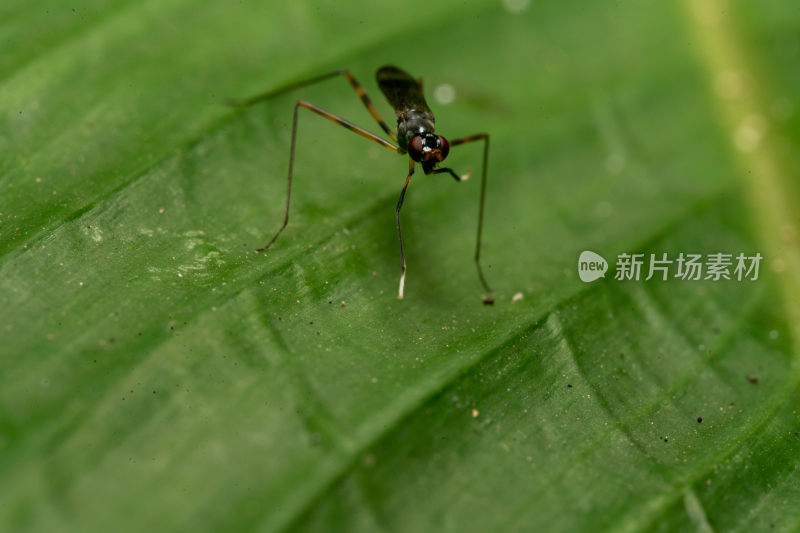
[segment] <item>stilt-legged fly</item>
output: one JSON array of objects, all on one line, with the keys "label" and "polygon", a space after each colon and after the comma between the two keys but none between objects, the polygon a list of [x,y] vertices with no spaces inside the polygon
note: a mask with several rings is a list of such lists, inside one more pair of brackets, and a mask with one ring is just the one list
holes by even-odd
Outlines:
[{"label": "stilt-legged fly", "polygon": [[398,238],[400,246],[401,274],[397,298],[403,299],[406,271],[406,265],[400,221],[400,211],[417,162],[426,174],[448,174],[458,181],[464,181],[469,178],[469,172],[461,177],[450,168],[438,166],[448,155],[450,147],[477,141],[484,142],[478,215],[476,249],[474,256],[480,282],[487,293],[483,297],[483,302],[490,305],[494,302],[493,293],[484,276],[480,259],[487,172],[489,136],[486,132],[449,140],[435,133],[435,118],[424,98],[421,79],[417,80],[399,68],[392,66],[384,66],[378,70],[376,76],[379,87],[393,108],[397,117],[397,131],[391,129],[382,118],[363,88],[348,70],[338,70],[303,81],[294,83],[243,100],[230,100],[231,104],[238,106],[249,106],[286,92],[316,83],[341,74],[347,79],[374,119],[395,144],[317,106],[302,100],[297,101],[294,110],[284,215],[282,225],[268,243],[256,252],[261,252],[269,248],[276,240],[288,223],[298,118],[298,110],[302,107],[344,127],[398,154],[409,154],[409,169],[395,211]]}]

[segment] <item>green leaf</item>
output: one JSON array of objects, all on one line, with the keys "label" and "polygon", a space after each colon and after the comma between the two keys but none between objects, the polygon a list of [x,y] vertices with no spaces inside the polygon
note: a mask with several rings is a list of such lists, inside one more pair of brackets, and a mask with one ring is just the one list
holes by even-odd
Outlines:
[{"label": "green leaf", "polygon": [[[688,0],[678,3],[513,1],[228,3],[186,2],[7,2],[0,10],[0,191],[0,503],[0,531],[25,531],[794,531],[800,528],[800,419],[800,255],[798,229],[800,11],[781,1]],[[482,258],[498,302],[484,307],[473,260],[479,189],[480,144],[454,147],[447,161],[458,172],[474,169],[469,182],[415,173],[402,212],[408,274],[404,301],[395,299],[400,267],[393,212],[407,171],[406,160],[306,111],[300,112],[290,224],[270,251],[255,255],[280,226],[294,101],[305,99],[376,132],[380,131],[344,79],[332,79],[239,111],[223,105],[224,98],[248,96],[338,68],[350,68],[390,122],[393,116],[374,83],[374,70],[393,63],[422,78],[440,133],[451,138],[486,131],[492,135]],[[615,280],[614,267],[619,254],[719,253],[763,255],[758,280]],[[605,279],[581,283],[575,265],[585,249],[610,261]],[[434,96],[444,83],[456,90],[450,105]]]}]

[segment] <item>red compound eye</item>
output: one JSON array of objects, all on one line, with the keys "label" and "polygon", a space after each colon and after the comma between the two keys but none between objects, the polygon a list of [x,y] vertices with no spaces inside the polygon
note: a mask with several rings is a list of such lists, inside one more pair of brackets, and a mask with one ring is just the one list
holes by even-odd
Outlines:
[{"label": "red compound eye", "polygon": [[418,162],[422,161],[423,157],[423,139],[421,135],[417,135],[412,137],[408,144],[408,151],[409,155],[413,160]]},{"label": "red compound eye", "polygon": [[440,151],[441,155],[439,160],[441,161],[445,159],[447,156],[449,152],[449,142],[442,136],[438,136],[438,138],[440,142]]}]

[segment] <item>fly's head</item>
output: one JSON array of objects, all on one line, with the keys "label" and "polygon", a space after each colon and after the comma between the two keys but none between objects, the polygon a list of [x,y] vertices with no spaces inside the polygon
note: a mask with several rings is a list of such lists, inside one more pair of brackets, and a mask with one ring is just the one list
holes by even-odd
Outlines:
[{"label": "fly's head", "polygon": [[449,152],[449,143],[444,137],[429,133],[412,136],[408,143],[408,155],[415,161],[421,163],[423,169],[426,174],[430,174],[438,163],[442,162],[447,156]]}]

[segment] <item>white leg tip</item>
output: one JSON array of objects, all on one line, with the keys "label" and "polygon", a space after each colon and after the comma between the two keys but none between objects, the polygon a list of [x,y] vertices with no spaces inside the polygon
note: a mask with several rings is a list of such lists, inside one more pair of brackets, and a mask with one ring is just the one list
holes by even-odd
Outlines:
[{"label": "white leg tip", "polygon": [[466,173],[461,176],[460,176],[459,180],[462,181],[467,181],[471,176],[472,169],[468,169]]},{"label": "white leg tip", "polygon": [[404,294],[405,272],[403,272],[400,279],[399,286],[398,295],[398,299],[402,300],[404,295]]}]

